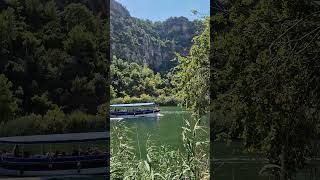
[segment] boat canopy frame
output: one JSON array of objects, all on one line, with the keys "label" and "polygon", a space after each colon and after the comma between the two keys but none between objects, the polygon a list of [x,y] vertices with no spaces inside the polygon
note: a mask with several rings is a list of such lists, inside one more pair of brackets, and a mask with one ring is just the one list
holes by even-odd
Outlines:
[{"label": "boat canopy frame", "polygon": [[88,132],[86,133],[76,133],[58,134],[40,135],[22,136],[2,137],[0,139],[0,144],[15,144],[19,145],[30,144],[60,144],[78,142],[86,142],[103,141],[107,141],[111,138],[109,132]]},{"label": "boat canopy frame", "polygon": [[114,104],[110,105],[110,107],[117,108],[134,107],[149,106],[156,106],[156,104],[152,102],[150,103],[139,103],[125,104]]}]

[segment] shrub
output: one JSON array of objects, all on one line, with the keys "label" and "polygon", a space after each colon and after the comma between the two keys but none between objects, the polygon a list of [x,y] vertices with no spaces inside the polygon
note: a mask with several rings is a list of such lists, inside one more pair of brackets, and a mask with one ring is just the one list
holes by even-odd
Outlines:
[{"label": "shrub", "polygon": [[92,131],[105,131],[107,127],[107,123],[106,119],[98,115],[92,115],[84,113],[80,111],[75,111],[69,114],[65,114],[59,109],[55,109],[53,110],[49,110],[44,116],[33,114],[23,116],[16,119],[1,123],[0,130],[0,136],[6,136],[27,135],[44,134],[67,133],[87,132]]},{"label": "shrub", "polygon": [[26,116],[25,116],[6,122],[2,122],[0,128],[0,136],[11,136],[24,135],[41,134],[42,132],[42,116],[40,115],[31,114]]}]

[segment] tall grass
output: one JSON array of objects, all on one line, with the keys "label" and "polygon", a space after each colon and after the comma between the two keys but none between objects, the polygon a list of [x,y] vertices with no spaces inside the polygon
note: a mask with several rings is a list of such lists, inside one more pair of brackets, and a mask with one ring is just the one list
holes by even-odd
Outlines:
[{"label": "tall grass", "polygon": [[[152,180],[157,179],[169,180],[176,179],[195,179],[199,180],[204,179],[209,179],[209,138],[207,135],[207,127],[199,126],[199,120],[195,120],[193,121],[186,121],[181,136],[184,149],[182,150],[174,150],[170,146],[164,145],[156,145],[156,143],[149,138],[146,143],[146,159],[142,159],[136,156],[133,139],[130,138],[133,131],[127,127],[121,122],[117,123],[111,130],[111,157],[110,161],[111,179],[148,179]],[[208,137],[204,140],[201,140],[204,136]]]}]

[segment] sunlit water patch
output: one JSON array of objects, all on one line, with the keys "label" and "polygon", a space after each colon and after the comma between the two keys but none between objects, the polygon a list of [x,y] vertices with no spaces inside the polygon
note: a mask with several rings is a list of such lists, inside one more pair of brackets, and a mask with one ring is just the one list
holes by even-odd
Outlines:
[{"label": "sunlit water patch", "polygon": [[[160,112],[161,116],[150,118],[142,117],[129,119],[125,119],[121,120],[127,126],[132,130],[133,134],[131,137],[135,142],[133,143],[136,145],[136,149],[140,149],[142,155],[145,156],[146,152],[145,146],[149,136],[152,141],[153,140],[155,144],[160,145],[164,145],[172,147],[173,150],[181,149],[183,148],[182,139],[182,133],[183,129],[181,128],[185,126],[185,120],[192,120],[193,118],[191,112],[179,107],[171,106],[160,107]],[[118,121],[111,121],[111,128],[114,123]],[[209,126],[207,120],[203,120],[206,121],[205,126]]]}]

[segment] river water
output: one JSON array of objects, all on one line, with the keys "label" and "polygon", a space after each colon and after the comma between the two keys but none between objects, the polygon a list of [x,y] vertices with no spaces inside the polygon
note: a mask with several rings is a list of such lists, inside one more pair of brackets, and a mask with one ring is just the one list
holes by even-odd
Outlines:
[{"label": "river water", "polygon": [[[182,127],[186,127],[186,120],[195,122],[191,112],[183,108],[174,106],[166,106],[164,107],[160,107],[161,116],[157,118],[143,118],[145,117],[131,119],[127,119],[123,120],[123,121],[127,127],[131,128],[132,132],[131,138],[134,140],[135,147],[137,151],[137,156],[141,156],[139,152],[141,152],[142,159],[146,157],[146,143],[148,138],[153,141],[157,145],[161,145],[170,146],[174,150],[183,150],[182,135]],[[202,118],[200,124],[202,126],[209,127],[208,118]],[[113,123],[118,123],[116,122],[111,122],[111,128]]]},{"label": "river water", "polygon": [[[132,138],[136,146],[137,154],[139,157],[139,148],[143,159],[146,154],[146,143],[148,138],[154,142],[158,145],[162,145],[164,144],[170,146],[174,149],[182,148],[182,127],[185,126],[185,119],[191,119],[191,113],[179,107],[160,107],[160,112],[162,116],[155,118],[145,118],[145,117],[129,119],[123,119],[124,124],[132,130],[131,138]],[[111,127],[114,123],[118,123],[112,120]]]},{"label": "river water", "polygon": [[[252,180],[250,179],[259,180],[274,180],[274,177],[270,175],[260,175],[259,172],[262,168],[264,166],[268,164],[265,158],[261,156],[254,154],[247,153],[245,152],[241,142],[233,142],[228,145],[223,142],[215,142],[211,146],[214,158],[219,161],[212,163],[212,169],[214,173],[215,180]],[[291,180],[320,180],[320,165],[317,161],[316,163],[306,165],[305,169],[298,171]]]},{"label": "river water", "polygon": [[[168,145],[175,149],[183,149],[182,142],[182,127],[185,126],[185,120],[187,119],[191,120],[192,118],[191,112],[179,107],[160,107],[162,116],[158,118],[142,118],[128,119],[123,121],[133,132],[131,138],[135,141],[137,152],[139,148],[143,159],[145,157],[146,152],[145,148],[145,144],[149,136],[157,145]],[[211,145],[214,159],[222,160],[212,164],[215,180],[273,180],[273,177],[267,175],[263,176],[258,173],[267,162],[260,160],[253,160],[256,159],[264,159],[263,157],[253,154],[245,153],[240,142],[233,142],[229,145],[223,142],[216,142]],[[315,175],[308,175],[309,169],[298,173],[294,178],[294,180],[320,180],[320,171],[319,176]],[[203,125],[209,127],[208,119],[206,118]],[[118,123],[116,122],[111,122],[111,128],[113,123]],[[139,153],[137,153],[138,157]]]}]

